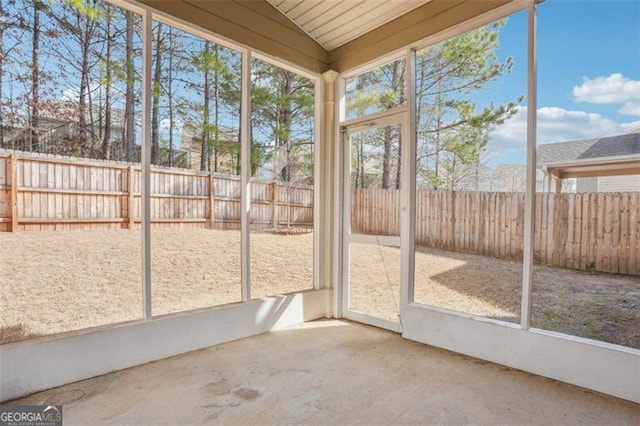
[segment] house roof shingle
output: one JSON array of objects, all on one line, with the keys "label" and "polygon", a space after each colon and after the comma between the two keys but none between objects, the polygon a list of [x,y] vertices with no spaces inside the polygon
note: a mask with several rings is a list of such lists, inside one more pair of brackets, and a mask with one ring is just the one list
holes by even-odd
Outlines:
[{"label": "house roof shingle", "polygon": [[537,160],[538,166],[543,166],[547,164],[585,160],[606,159],[612,157],[631,155],[640,155],[640,132],[632,132],[632,133],[600,138],[554,143],[542,145],[538,148],[537,155]]}]

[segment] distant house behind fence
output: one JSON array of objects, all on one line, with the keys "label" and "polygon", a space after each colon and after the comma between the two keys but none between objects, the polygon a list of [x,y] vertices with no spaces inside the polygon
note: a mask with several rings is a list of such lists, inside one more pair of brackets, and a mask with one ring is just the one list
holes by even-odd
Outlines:
[{"label": "distant house behind fence", "polygon": [[626,134],[590,139],[547,144],[538,147],[537,167],[543,172],[543,192],[554,192],[553,183],[555,183],[555,192],[562,192],[562,181],[569,178],[576,178],[575,192],[581,193],[596,192],[631,192],[640,191],[640,127]]}]

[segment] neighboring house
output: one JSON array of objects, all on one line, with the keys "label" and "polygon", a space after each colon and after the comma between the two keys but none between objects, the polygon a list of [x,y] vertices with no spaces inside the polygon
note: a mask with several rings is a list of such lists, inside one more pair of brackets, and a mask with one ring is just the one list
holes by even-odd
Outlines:
[{"label": "neighboring house", "polygon": [[541,145],[538,149],[537,166],[543,173],[543,192],[561,192],[567,188],[562,181],[574,177],[576,181],[575,192],[627,192],[640,191],[640,127],[629,133],[614,136]]},{"label": "neighboring house", "polygon": [[[221,173],[232,174],[237,174],[239,150],[240,150],[239,129],[223,126],[218,126],[219,132],[219,141],[217,144],[217,153],[212,148],[210,160],[211,170]],[[197,170],[200,170],[202,153],[202,137],[196,135],[185,127],[183,126],[180,146],[177,150],[185,159],[184,163],[179,166]],[[217,160],[217,167],[213,162]]]},{"label": "neighboring house", "polygon": [[[44,153],[69,154],[64,150],[69,148],[69,140],[78,131],[78,122],[79,106],[77,102],[71,101],[46,101],[41,104],[37,130],[39,147],[38,151]],[[31,129],[25,119],[20,122],[3,125],[3,139],[0,148],[30,151],[31,137]],[[100,141],[103,137],[105,128],[105,109],[95,106],[91,110],[87,109],[85,113],[88,135],[94,134],[96,140]],[[123,109],[111,108],[111,114],[110,139],[114,147],[123,140],[125,124]]]},{"label": "neighboring house", "polygon": [[287,166],[289,175],[288,182],[292,184],[303,185],[313,185],[313,172],[314,156],[313,143],[302,140],[296,140],[291,143],[289,151],[283,146],[278,147],[273,145],[268,145],[265,150],[261,163],[254,172],[253,176],[263,180],[275,180],[282,181],[284,170]]},{"label": "neighboring house", "polygon": [[620,176],[606,176],[587,178],[583,178],[577,179],[576,188],[576,192],[636,192],[640,191],[640,174],[636,175]]}]

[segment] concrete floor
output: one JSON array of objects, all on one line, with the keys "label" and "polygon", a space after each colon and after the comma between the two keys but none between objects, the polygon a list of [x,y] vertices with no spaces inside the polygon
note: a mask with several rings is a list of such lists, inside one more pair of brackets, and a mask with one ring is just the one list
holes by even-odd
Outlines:
[{"label": "concrete floor", "polygon": [[342,423],[392,424],[405,423],[598,424],[640,424],[640,405],[595,393],[569,385],[405,340],[397,334],[358,324],[325,320],[229,343],[87,380],[36,394],[11,402],[18,404],[63,404],[64,424],[165,424]]}]

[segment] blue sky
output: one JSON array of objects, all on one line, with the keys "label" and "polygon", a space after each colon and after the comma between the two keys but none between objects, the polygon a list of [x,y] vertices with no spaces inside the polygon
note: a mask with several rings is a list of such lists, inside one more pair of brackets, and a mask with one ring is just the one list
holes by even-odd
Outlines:
[{"label": "blue sky", "polygon": [[[624,133],[640,126],[640,0],[583,1],[548,0],[538,6],[538,144]],[[527,23],[526,10],[511,16],[501,32],[499,57],[512,56],[515,63],[513,72],[494,84],[484,97],[485,101],[506,102],[526,93],[527,63],[526,41]],[[492,153],[492,164],[525,162],[526,122],[526,98],[515,117],[494,131],[489,149]]]}]

